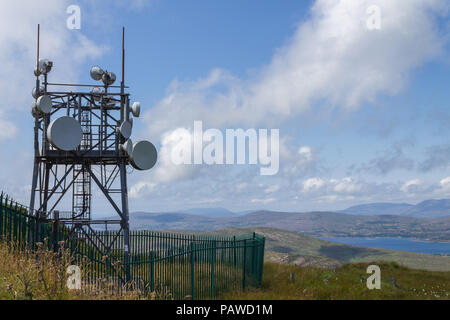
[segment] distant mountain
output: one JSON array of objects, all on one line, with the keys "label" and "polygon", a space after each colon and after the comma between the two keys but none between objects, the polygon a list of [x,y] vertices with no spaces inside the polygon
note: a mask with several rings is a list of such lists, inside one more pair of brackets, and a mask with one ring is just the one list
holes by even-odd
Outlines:
[{"label": "distant mountain", "polygon": [[439,200],[427,200],[420,203],[414,206],[405,212],[404,213],[405,216],[417,217],[422,218],[440,218],[450,216],[450,199],[443,199]]},{"label": "distant mountain", "polygon": [[402,215],[406,211],[414,207],[414,205],[403,203],[398,204],[394,203],[372,203],[368,204],[365,204],[353,206],[344,210],[341,210],[337,212],[359,215]]},{"label": "distant mountain", "polygon": [[256,211],[243,216],[231,217],[209,217],[198,215],[178,213],[151,213],[139,212],[130,214],[130,224],[132,229],[177,230],[212,231],[227,228],[239,228],[262,227],[274,228],[297,232],[316,237],[400,237],[450,241],[450,217],[437,219],[421,219],[413,217],[389,215],[375,216],[354,215],[332,212],[310,212],[304,213],[288,212]]},{"label": "distant mountain", "polygon": [[450,199],[442,199],[440,200],[427,200],[415,205],[404,203],[396,204],[398,203],[372,203],[354,206],[337,212],[358,215],[371,215],[375,216],[384,215],[396,215],[420,218],[435,219],[437,218],[450,217]]},{"label": "distant mountain", "polygon": [[238,216],[241,214],[233,212],[224,208],[193,208],[191,209],[181,211],[177,211],[178,213],[191,214],[209,217],[229,217]]}]

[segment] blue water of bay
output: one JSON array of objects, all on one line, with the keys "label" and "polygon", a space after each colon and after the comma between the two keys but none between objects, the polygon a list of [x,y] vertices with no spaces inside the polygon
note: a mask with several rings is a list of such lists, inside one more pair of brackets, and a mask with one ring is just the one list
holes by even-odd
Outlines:
[{"label": "blue water of bay", "polygon": [[357,238],[359,237],[351,238],[346,238],[339,237],[335,238],[321,238],[321,239],[333,242],[341,243],[349,245],[373,248],[377,248],[404,251],[408,251],[417,253],[436,254],[441,254],[450,255],[450,242],[435,242],[415,239],[403,238]]}]

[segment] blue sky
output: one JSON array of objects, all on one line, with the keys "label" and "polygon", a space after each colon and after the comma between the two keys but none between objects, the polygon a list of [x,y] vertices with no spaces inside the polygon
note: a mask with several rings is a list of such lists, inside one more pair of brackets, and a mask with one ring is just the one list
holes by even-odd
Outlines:
[{"label": "blue sky", "polygon": [[[180,127],[191,131],[194,120],[203,120],[205,128],[280,128],[281,149],[279,174],[263,178],[253,166],[189,166],[175,167],[162,157],[155,168],[145,173],[134,172],[129,176],[130,210],[173,210],[197,207],[223,207],[238,211],[261,208],[295,211],[341,209],[354,204],[389,201],[416,203],[428,198],[448,198],[450,193],[450,160],[449,125],[450,77],[448,4],[445,0],[353,1],[322,0],[312,1],[203,1],[140,0],[130,1],[43,1],[39,6],[32,1],[6,1],[0,19],[14,25],[10,35],[0,34],[0,58],[9,70],[18,70],[21,75],[0,75],[0,123],[5,130],[0,135],[0,159],[6,171],[0,172],[0,188],[27,203],[32,163],[32,119],[27,108],[31,100],[34,29],[37,22],[42,24],[44,54],[55,63],[53,80],[91,82],[88,71],[91,65],[97,64],[120,74],[121,26],[127,29],[127,81],[134,99],[142,103],[143,115],[135,124],[133,136],[153,141],[162,155],[173,147],[167,141]],[[66,30],[66,9],[69,4],[79,4],[82,15],[82,30]],[[374,3],[381,9],[381,30],[371,30],[364,25],[368,16],[365,9]],[[100,216],[111,212],[101,201],[97,208]]]}]

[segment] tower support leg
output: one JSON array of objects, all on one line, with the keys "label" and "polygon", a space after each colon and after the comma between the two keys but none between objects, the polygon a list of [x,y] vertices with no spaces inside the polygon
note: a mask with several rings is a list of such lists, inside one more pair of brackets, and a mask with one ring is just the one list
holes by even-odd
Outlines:
[{"label": "tower support leg", "polygon": [[123,216],[122,221],[122,226],[124,234],[124,247],[125,255],[126,275],[126,279],[128,283],[131,279],[130,256],[130,252],[129,229],[129,216],[128,199],[127,186],[126,167],[123,159],[120,163],[120,179],[122,194],[121,192],[122,212]]}]

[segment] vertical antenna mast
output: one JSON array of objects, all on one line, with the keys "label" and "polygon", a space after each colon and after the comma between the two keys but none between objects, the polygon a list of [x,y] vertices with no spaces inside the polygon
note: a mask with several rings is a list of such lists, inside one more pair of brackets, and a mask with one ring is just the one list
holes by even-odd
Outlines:
[{"label": "vertical antenna mast", "polygon": [[125,84],[125,49],[125,27],[123,27],[122,38],[122,86],[126,85]]},{"label": "vertical antenna mast", "polygon": [[[35,193],[37,185],[38,174],[39,168],[39,161],[37,161],[37,157],[39,154],[39,144],[38,140],[39,134],[39,130],[38,126],[39,122],[37,118],[35,119],[34,134],[34,148],[35,158],[33,170],[32,187],[30,202],[30,214],[33,215],[34,213]],[[37,29],[37,49],[36,72],[36,94],[40,88],[39,77],[39,63],[40,41],[40,24],[38,24]]]},{"label": "vertical antenna mast", "polygon": [[37,56],[36,67],[37,73],[36,71],[37,82],[39,78],[39,65],[40,43],[40,24],[38,24],[37,33]]}]

